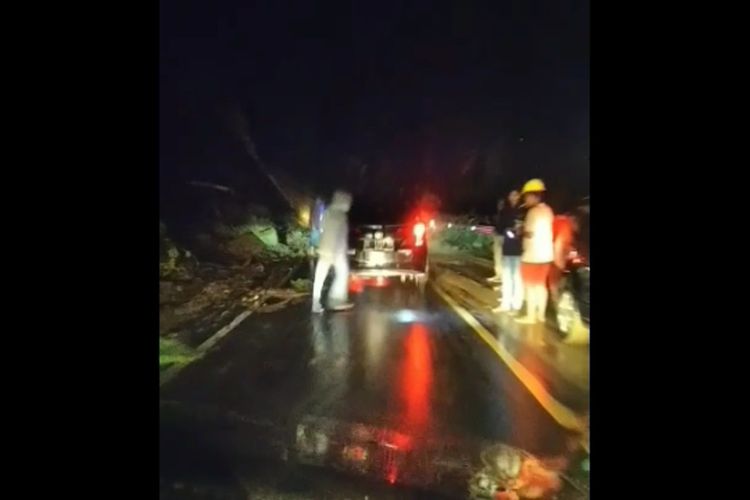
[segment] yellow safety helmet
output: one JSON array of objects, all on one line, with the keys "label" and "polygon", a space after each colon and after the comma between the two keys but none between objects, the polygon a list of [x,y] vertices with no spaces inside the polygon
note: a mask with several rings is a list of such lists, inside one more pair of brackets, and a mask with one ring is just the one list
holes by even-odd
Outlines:
[{"label": "yellow safety helmet", "polygon": [[531,179],[525,183],[522,189],[522,195],[531,192],[541,192],[546,191],[545,185],[541,179]]}]

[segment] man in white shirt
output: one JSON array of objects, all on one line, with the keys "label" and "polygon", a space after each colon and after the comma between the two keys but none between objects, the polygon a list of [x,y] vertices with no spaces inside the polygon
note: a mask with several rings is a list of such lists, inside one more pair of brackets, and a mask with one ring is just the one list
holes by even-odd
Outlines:
[{"label": "man in white shirt", "polygon": [[520,319],[519,322],[532,324],[538,322],[544,322],[548,298],[547,282],[554,257],[553,230],[553,222],[554,214],[550,207],[541,201],[546,190],[543,182],[539,179],[532,179],[525,184],[522,190],[522,194],[527,212],[524,224],[523,252],[521,258],[521,273],[525,292],[527,313],[525,318]]}]

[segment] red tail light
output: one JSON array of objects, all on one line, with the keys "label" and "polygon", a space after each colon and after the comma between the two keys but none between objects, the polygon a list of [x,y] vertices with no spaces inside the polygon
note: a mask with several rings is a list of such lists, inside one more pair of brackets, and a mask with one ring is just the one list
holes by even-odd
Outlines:
[{"label": "red tail light", "polygon": [[425,223],[419,222],[414,225],[413,231],[415,238],[415,246],[423,246],[423,240],[426,230]]}]

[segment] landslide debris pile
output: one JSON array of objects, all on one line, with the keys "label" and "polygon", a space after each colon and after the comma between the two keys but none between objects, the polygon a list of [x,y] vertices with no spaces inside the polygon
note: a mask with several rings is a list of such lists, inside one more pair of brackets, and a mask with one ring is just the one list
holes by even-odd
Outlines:
[{"label": "landslide debris pile", "polygon": [[200,232],[188,239],[190,248],[177,242],[169,235],[165,224],[160,222],[159,300],[160,308],[160,336],[195,348],[247,309],[263,312],[273,311],[300,300],[306,295],[305,276],[307,266],[303,265],[307,241],[307,232],[292,222],[279,228],[263,217],[252,215],[245,223],[236,225],[214,224],[209,231]]}]

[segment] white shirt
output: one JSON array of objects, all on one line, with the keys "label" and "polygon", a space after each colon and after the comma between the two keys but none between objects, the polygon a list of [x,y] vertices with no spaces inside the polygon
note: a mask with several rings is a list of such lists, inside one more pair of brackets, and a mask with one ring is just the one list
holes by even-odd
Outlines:
[{"label": "white shirt", "polygon": [[544,203],[540,203],[529,210],[526,216],[524,224],[524,231],[532,235],[524,237],[523,244],[523,251],[521,261],[528,263],[551,263],[554,258],[553,231],[553,219],[554,215],[550,207]]}]

